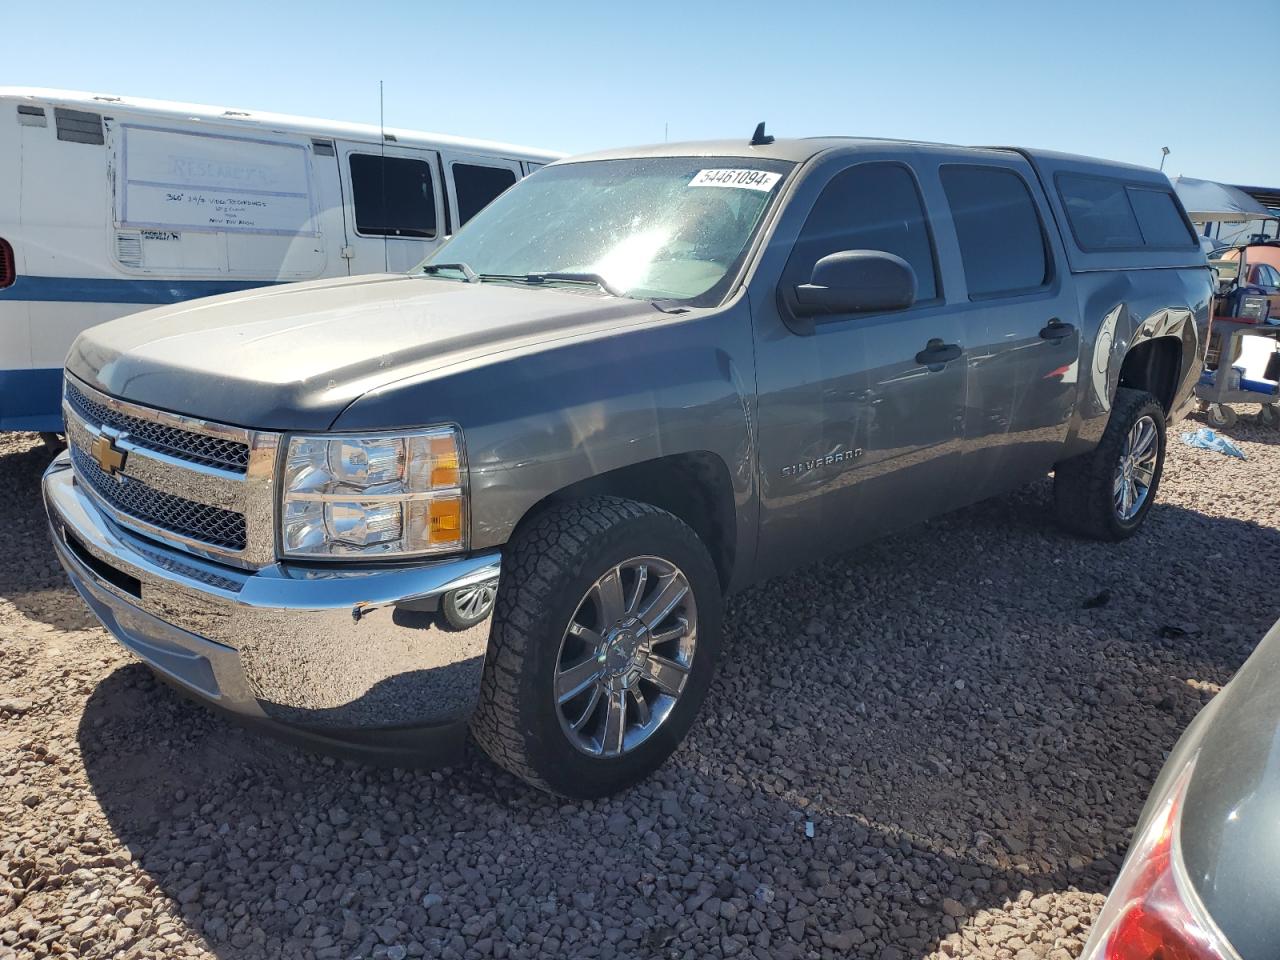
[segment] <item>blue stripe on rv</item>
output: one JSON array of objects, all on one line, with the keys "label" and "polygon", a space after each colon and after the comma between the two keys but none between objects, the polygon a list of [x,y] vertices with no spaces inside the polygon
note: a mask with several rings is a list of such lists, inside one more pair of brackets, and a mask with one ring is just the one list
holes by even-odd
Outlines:
[{"label": "blue stripe on rv", "polygon": [[[113,303],[147,305],[164,305],[215,295],[274,285],[275,281],[192,280],[147,280],[19,275],[11,286],[0,290],[0,301]],[[62,370],[58,368],[0,370],[0,431],[12,430],[62,432],[61,397]]]},{"label": "blue stripe on rv", "polygon": [[49,432],[62,432],[64,428],[61,410],[61,388],[63,371],[59,368],[0,370],[0,430],[15,430]]},{"label": "blue stripe on rv", "polygon": [[274,285],[276,281],[194,280],[156,280],[18,275],[12,285],[0,291],[0,302],[7,300],[45,302],[83,302],[157,305],[170,304],[198,298]]}]

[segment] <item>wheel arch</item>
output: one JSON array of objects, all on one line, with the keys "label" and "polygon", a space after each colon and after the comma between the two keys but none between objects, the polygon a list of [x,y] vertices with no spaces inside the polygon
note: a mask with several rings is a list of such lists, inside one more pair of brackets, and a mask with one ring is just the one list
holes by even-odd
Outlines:
[{"label": "wheel arch", "polygon": [[1143,390],[1153,395],[1162,404],[1167,417],[1173,413],[1179,384],[1183,374],[1183,344],[1180,336],[1166,335],[1143,340],[1134,344],[1125,354],[1121,363],[1115,389],[1126,388]]},{"label": "wheel arch", "polygon": [[532,505],[518,521],[512,533],[513,538],[547,509],[569,501],[596,496],[614,496],[649,504],[673,514],[690,527],[706,547],[715,566],[722,590],[727,591],[732,583],[738,562],[737,512],[733,485],[729,468],[720,456],[710,451],[693,451],[638,462],[585,478],[550,493]]}]

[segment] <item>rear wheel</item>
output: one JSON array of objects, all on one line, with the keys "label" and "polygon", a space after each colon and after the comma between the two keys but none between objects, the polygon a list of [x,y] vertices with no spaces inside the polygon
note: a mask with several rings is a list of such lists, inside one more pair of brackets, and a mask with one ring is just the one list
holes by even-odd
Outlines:
[{"label": "rear wheel", "polygon": [[1089,453],[1058,465],[1055,471],[1054,492],[1055,513],[1060,524],[1072,532],[1102,540],[1120,540],[1132,535],[1141,525],[1154,502],[1163,468],[1166,438],[1164,409],[1152,395],[1144,391],[1122,388],[1117,391],[1108,425],[1098,446]]},{"label": "rear wheel", "polygon": [[497,763],[542,789],[584,799],[609,794],[640,780],[663,763],[689,730],[711,681],[719,648],[721,596],[717,574],[705,546],[683,522],[663,510],[638,502],[601,497],[566,504],[546,512],[513,540],[504,560],[479,707],[472,726],[475,739]]}]

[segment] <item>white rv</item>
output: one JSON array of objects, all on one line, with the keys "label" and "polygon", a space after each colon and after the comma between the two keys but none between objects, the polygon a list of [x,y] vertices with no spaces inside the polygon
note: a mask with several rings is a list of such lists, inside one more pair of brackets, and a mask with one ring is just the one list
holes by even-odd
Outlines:
[{"label": "white rv", "polygon": [[493,142],[234,109],[52,90],[0,87],[0,294],[0,430],[61,431],[60,370],[71,341],[82,329],[146,307],[273,283],[408,269],[507,187],[560,154]]}]

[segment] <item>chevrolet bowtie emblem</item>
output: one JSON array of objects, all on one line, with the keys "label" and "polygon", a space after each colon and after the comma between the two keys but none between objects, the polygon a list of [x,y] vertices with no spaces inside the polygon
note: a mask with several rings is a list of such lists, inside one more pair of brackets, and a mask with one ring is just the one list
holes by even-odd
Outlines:
[{"label": "chevrolet bowtie emblem", "polygon": [[126,452],[116,448],[112,439],[105,435],[100,435],[93,441],[90,452],[96,462],[103,471],[112,476],[116,476],[123,468],[127,457]]}]

